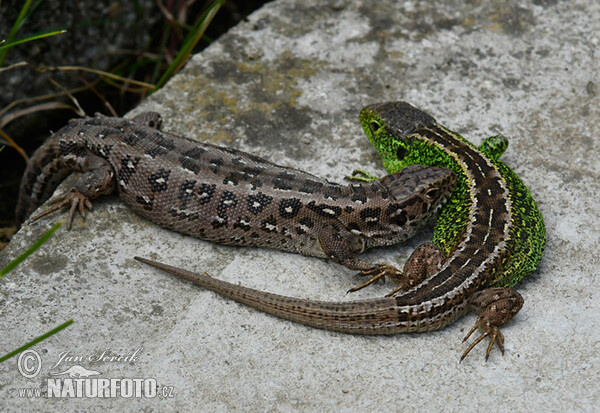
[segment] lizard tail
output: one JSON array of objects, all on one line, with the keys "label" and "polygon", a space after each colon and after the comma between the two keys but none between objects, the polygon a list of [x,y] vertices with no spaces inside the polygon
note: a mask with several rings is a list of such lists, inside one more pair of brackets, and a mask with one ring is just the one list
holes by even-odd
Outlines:
[{"label": "lizard tail", "polygon": [[278,317],[316,328],[355,334],[393,334],[407,330],[398,327],[396,320],[398,309],[395,298],[382,298],[358,301],[340,302],[331,302],[308,300],[284,296],[261,291],[219,280],[206,275],[192,272],[158,262],[139,257],[133,257],[136,260],[167,272],[177,277],[182,278],[225,297]]}]

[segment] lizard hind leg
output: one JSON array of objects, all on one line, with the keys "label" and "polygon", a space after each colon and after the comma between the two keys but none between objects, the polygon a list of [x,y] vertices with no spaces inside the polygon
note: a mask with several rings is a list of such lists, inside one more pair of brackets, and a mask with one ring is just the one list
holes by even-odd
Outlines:
[{"label": "lizard hind leg", "polygon": [[107,161],[94,155],[89,155],[86,171],[77,180],[70,190],[62,194],[52,198],[49,202],[51,207],[31,218],[32,223],[33,222],[55,211],[66,207],[70,207],[67,224],[67,230],[71,228],[76,210],[85,218],[85,208],[92,209],[91,201],[99,196],[109,194],[113,192],[115,187],[114,182],[114,175],[112,167]]},{"label": "lizard hind leg", "polygon": [[415,249],[411,255],[406,261],[402,271],[400,271],[391,265],[379,264],[375,267],[366,271],[362,271],[361,275],[372,276],[369,280],[361,285],[353,288],[348,292],[353,292],[363,288],[372,283],[387,276],[399,285],[385,296],[389,297],[400,291],[409,289],[419,284],[425,279],[439,271],[442,265],[445,260],[445,256],[441,250],[431,243],[424,243]]},{"label": "lizard hind leg", "polygon": [[85,208],[91,209],[92,205],[89,199],[75,188],[71,188],[71,190],[55,197],[49,200],[51,207],[31,218],[31,221],[34,222],[43,217],[52,213],[57,210],[67,207],[69,207],[69,215],[67,225],[68,231],[71,227],[76,209],[84,218],[85,214]]},{"label": "lizard hind leg", "polygon": [[402,273],[399,277],[392,277],[398,284],[397,288],[390,292],[387,296],[391,296],[402,290],[408,289],[420,284],[423,280],[436,273],[441,269],[442,265],[446,258],[442,251],[432,243],[427,242],[417,247],[406,261],[404,265]]},{"label": "lizard hind leg", "polygon": [[502,287],[496,287],[479,291],[472,296],[469,301],[470,306],[479,314],[477,321],[473,327],[465,337],[463,341],[467,340],[475,330],[480,329],[482,333],[465,351],[461,357],[460,362],[464,359],[474,347],[486,337],[490,337],[490,342],[487,348],[485,360],[487,361],[491,352],[494,343],[497,343],[503,355],[504,353],[504,337],[500,331],[500,328],[512,319],[519,311],[522,308],[524,301],[521,295],[516,291],[510,288]]}]

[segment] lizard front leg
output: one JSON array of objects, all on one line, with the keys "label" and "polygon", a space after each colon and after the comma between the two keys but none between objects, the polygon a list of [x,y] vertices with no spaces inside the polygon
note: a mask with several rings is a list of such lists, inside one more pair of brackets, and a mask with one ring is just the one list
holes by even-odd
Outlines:
[{"label": "lizard front leg", "polygon": [[362,169],[357,169],[353,170],[352,175],[350,176],[345,177],[344,179],[352,182],[369,183],[380,179],[380,178],[369,173]]},{"label": "lizard front leg", "polygon": [[363,240],[349,231],[340,229],[338,225],[327,224],[318,232],[318,242],[323,252],[332,260],[350,269],[362,271],[358,275],[366,275],[372,277],[366,282],[359,286],[352,288],[347,292],[354,292],[388,276],[395,280],[402,272],[393,266],[384,264],[373,264],[365,260],[360,259],[355,256],[355,252],[361,252],[365,249]]}]

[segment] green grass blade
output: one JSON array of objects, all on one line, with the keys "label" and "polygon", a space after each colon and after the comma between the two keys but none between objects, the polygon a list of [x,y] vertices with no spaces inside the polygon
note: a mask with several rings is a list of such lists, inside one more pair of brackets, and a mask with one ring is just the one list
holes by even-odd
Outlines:
[{"label": "green grass blade", "polygon": [[216,0],[197,21],[192,32],[187,37],[181,49],[171,64],[159,80],[156,86],[155,90],[160,89],[172,75],[178,71],[189,58],[195,45],[202,37],[206,29],[218,11],[225,1],[226,0]]},{"label": "green grass blade", "polygon": [[1,363],[10,358],[29,348],[51,336],[57,333],[72,324],[73,320],[72,319],[60,325],[54,329],[38,337],[21,347],[1,357],[0,358],[0,363]]},{"label": "green grass blade", "polygon": [[[12,43],[18,31],[26,18],[27,12],[29,9],[33,0],[26,0],[21,9],[19,14],[12,27],[6,39],[7,43]],[[0,67],[2,66],[6,55],[8,51],[8,48],[3,48],[0,52]]]},{"label": "green grass blade", "polygon": [[0,46],[0,50],[28,42],[35,40],[60,34],[66,33],[66,30],[56,30],[54,31],[42,33],[35,35],[16,41],[9,43],[5,43],[1,45]]},{"label": "green grass blade", "polygon": [[59,222],[54,225],[39,238],[33,245],[3,268],[0,271],[0,278],[12,270],[29,256],[43,245],[62,224],[63,223]]}]

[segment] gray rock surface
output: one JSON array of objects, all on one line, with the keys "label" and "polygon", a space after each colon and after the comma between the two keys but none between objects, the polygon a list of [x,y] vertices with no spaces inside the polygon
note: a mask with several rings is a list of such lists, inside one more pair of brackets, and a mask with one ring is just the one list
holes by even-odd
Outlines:
[{"label": "gray rock surface", "polygon": [[[402,99],[424,109],[477,144],[488,135],[502,133],[512,140],[502,159],[518,173],[531,190],[546,220],[548,245],[539,270],[518,286],[526,301],[521,313],[504,330],[507,351],[503,357],[496,348],[487,364],[484,360],[484,346],[477,347],[461,365],[457,360],[466,346],[460,341],[476,319],[472,314],[437,332],[380,337],[360,337],[312,329],[268,316],[133,262],[133,255],[150,257],[244,285],[281,294],[327,300],[348,300],[345,291],[359,281],[352,273],[334,263],[270,250],[219,246],[166,231],[136,216],[113,197],[99,201],[85,222],[78,220],[72,232],[62,229],[32,257],[0,281],[0,353],[4,354],[71,318],[75,324],[34,347],[43,360],[40,375],[30,379],[19,374],[16,357],[0,365],[0,407],[4,410],[77,410],[99,408],[115,410],[251,410],[437,410],[594,411],[598,405],[600,291],[598,287],[600,238],[598,220],[600,113],[598,48],[600,39],[600,7],[590,1],[450,2],[333,2],[280,0],[267,5],[195,58],[167,86],[134,111],[157,110],[167,119],[163,129],[238,148],[339,181],[358,165],[377,174],[384,173],[356,118],[361,107],[372,102]],[[104,378],[155,378],[160,389],[173,387],[173,398],[48,399],[19,397],[19,389],[33,388],[46,395],[47,380],[75,365],[96,371]],[[24,227],[0,255],[0,267],[18,255],[64,213]],[[402,246],[370,252],[368,258],[400,265],[429,232]],[[139,350],[133,362],[88,360],[102,354],[127,355]],[[364,290],[352,298],[382,296],[391,286],[387,284]],[[57,363],[65,353],[83,357]]]}]

